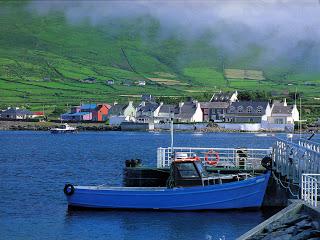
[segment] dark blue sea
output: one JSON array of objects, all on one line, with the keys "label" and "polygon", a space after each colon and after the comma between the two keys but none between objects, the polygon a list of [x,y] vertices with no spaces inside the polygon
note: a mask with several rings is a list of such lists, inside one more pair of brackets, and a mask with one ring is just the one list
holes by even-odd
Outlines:
[{"label": "dark blue sea", "polygon": [[[69,182],[86,185],[97,184],[122,185],[122,171],[125,159],[138,158],[142,159],[144,165],[151,166],[156,166],[156,149],[161,146],[166,147],[170,145],[170,133],[114,132],[84,132],[68,135],[60,134],[55,135],[48,132],[18,131],[0,131],[0,239],[4,240],[13,239],[143,239],[203,239],[207,240],[216,239],[233,239],[255,226],[270,216],[270,211],[265,212],[260,210],[242,211],[171,212],[135,211],[68,211],[67,204],[63,191],[64,183]],[[275,137],[258,137],[253,134],[235,133],[208,133],[204,134],[178,133],[175,136],[175,146],[220,147],[239,147],[262,148],[272,147]]]}]

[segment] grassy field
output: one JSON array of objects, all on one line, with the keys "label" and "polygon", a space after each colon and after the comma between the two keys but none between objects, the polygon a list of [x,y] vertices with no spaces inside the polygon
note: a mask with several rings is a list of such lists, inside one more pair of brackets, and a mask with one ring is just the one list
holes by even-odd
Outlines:
[{"label": "grassy field", "polygon": [[[54,12],[44,16],[33,13],[26,8],[28,1],[19,2],[1,1],[0,6],[0,20],[0,108],[11,106],[25,106],[31,109],[37,110],[45,107],[51,111],[58,108],[65,108],[70,105],[93,101],[106,102],[118,101],[122,102],[132,99],[138,101],[138,96],[147,93],[157,96],[175,97],[198,96],[205,93],[209,94],[221,90],[260,90],[281,92],[285,90],[296,91],[302,91],[305,98],[312,99],[320,96],[320,74],[316,73],[297,72],[279,67],[265,69],[261,66],[265,79],[264,81],[238,79],[225,77],[223,67],[234,69],[251,69],[250,64],[256,62],[251,54],[249,58],[233,59],[224,59],[222,64],[221,53],[210,43],[210,39],[204,38],[190,42],[174,34],[165,38],[159,38],[160,31],[158,22],[148,16],[141,18],[127,20],[107,21],[103,24],[93,26],[85,21],[74,24],[68,23],[62,13]],[[84,83],[82,80],[88,77],[96,77],[96,83]],[[146,86],[138,86],[133,83],[141,80],[146,81]],[[252,71],[247,74],[259,77],[261,72]],[[105,83],[112,78],[116,84],[110,86]],[[132,85],[124,86],[129,81]]]}]

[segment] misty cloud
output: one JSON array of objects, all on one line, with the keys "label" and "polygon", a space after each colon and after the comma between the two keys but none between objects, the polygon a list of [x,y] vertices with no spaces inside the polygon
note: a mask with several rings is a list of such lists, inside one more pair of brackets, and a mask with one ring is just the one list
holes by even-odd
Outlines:
[{"label": "misty cloud", "polygon": [[191,41],[196,39],[206,32],[210,32],[213,36],[211,41],[212,45],[223,50],[228,55],[237,57],[253,46],[260,47],[264,49],[260,57],[260,62],[276,64],[276,59],[291,58],[296,62],[301,62],[304,58],[311,68],[319,68],[320,47],[320,6],[319,1],[296,1],[292,0],[280,1],[273,0],[212,1],[165,1],[160,1],[42,1],[34,1],[29,4],[29,10],[36,11],[40,14],[48,14],[53,11],[62,11],[70,23],[75,24],[83,20],[89,20],[92,25],[102,24],[106,19],[115,18],[131,18],[147,15],[152,16],[160,22],[162,34],[179,33]]}]

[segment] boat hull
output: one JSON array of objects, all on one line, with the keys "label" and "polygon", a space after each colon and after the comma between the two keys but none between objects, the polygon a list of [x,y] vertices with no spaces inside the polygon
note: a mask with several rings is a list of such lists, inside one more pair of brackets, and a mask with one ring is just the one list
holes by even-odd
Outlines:
[{"label": "boat hull", "polygon": [[249,208],[256,208],[261,206],[264,196],[270,175],[270,171],[268,173],[242,181],[202,187],[202,186],[183,188],[175,188],[171,189],[165,188],[136,188],[132,187],[126,188],[115,188],[97,187],[75,186],[74,193],[67,197],[69,206],[87,208],[130,209],[147,209],[170,210],[203,210],[226,209]]},{"label": "boat hull", "polygon": [[50,130],[50,132],[54,134],[65,133],[73,133],[77,130]]}]

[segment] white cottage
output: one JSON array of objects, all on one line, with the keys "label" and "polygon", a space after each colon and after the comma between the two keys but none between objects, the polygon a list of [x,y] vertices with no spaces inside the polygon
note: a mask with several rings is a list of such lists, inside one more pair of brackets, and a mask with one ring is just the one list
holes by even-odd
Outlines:
[{"label": "white cottage", "polygon": [[200,103],[196,101],[192,102],[188,102],[184,103],[185,102],[180,102],[178,107],[176,107],[174,117],[178,122],[203,122],[203,113],[200,106]]},{"label": "white cottage", "polygon": [[299,121],[299,112],[297,108],[296,104],[289,106],[288,107],[287,103],[285,98],[283,102],[277,101],[274,102],[271,109],[271,113],[269,117],[268,118],[268,122],[274,124],[295,124],[293,123]]}]

